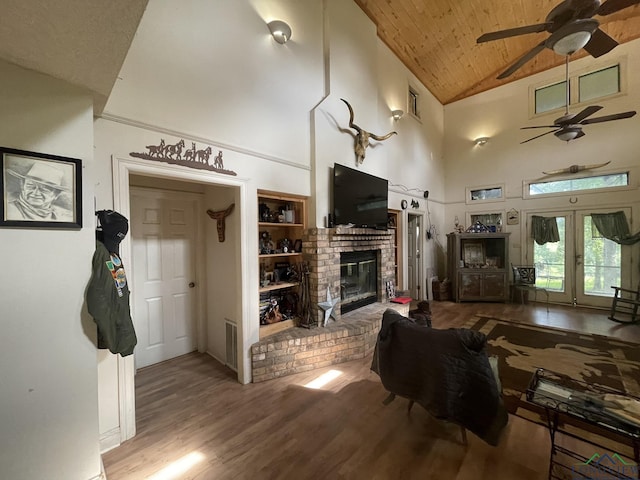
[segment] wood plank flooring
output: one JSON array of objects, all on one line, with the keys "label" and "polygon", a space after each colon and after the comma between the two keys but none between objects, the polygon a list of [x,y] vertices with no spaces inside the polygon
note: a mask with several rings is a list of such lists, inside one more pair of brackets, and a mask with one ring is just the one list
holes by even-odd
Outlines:
[{"label": "wood plank flooring", "polygon": [[[154,480],[265,479],[373,479],[530,480],[547,478],[550,441],[545,428],[512,415],[498,447],[492,447],[468,432],[468,445],[462,445],[459,427],[433,419],[421,407],[414,407],[409,417],[406,413],[407,400],[397,399],[386,407],[381,403],[387,395],[376,374],[369,371],[371,358],[354,361],[258,384],[239,385],[232,372],[207,355],[194,353],[140,370],[136,377],[137,436],[102,456],[108,480],[133,480],[150,478]],[[472,314],[479,314],[600,334],[640,343],[640,325],[618,325],[606,319],[606,312],[571,307],[551,306],[548,314],[543,304],[534,305],[433,302],[433,327],[444,328],[462,326]],[[340,375],[320,389],[311,389],[304,386],[330,370],[340,371]]]}]

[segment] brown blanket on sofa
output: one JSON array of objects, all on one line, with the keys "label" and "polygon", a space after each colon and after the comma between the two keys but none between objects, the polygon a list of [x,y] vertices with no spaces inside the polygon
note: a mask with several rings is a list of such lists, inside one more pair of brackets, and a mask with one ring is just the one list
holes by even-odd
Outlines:
[{"label": "brown blanket on sofa", "polygon": [[414,401],[422,406],[435,417],[457,423],[477,435],[491,445],[497,444],[500,433],[508,421],[508,415],[503,403],[499,389],[485,350],[486,337],[482,333],[467,329],[455,329],[439,330],[419,325],[394,310],[388,309],[383,314],[382,325],[378,336],[371,369],[380,376],[383,386],[390,392]]}]

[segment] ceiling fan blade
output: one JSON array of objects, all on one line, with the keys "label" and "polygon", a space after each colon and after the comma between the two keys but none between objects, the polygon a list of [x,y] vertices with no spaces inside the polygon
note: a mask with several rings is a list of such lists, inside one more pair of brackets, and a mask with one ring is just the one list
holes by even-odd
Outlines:
[{"label": "ceiling fan blade", "polygon": [[553,25],[550,23],[545,23],[541,24],[538,24],[514,28],[493,32],[483,34],[477,39],[477,43],[482,43],[526,34],[542,32]]},{"label": "ceiling fan blade", "polygon": [[607,53],[617,46],[618,42],[599,28],[592,34],[591,38],[584,48],[592,57],[596,58]]},{"label": "ceiling fan blade", "polygon": [[523,144],[536,139],[549,134],[554,133],[560,129],[555,129],[557,130],[552,130],[539,135],[535,136],[519,143]]},{"label": "ceiling fan blade", "polygon": [[558,128],[558,125],[546,125],[542,126],[536,126],[520,127],[520,129],[528,129],[547,128]]},{"label": "ceiling fan blade", "polygon": [[569,119],[565,122],[562,123],[566,124],[570,124],[585,123],[582,121],[604,107],[596,105],[592,105],[587,107],[577,114]]},{"label": "ceiling fan blade", "polygon": [[627,111],[629,112],[624,112],[616,114],[608,115],[584,120],[579,123],[584,125],[604,122],[621,119],[630,118],[636,115],[636,111]]},{"label": "ceiling fan blade", "polygon": [[499,75],[496,79],[503,79],[509,76],[534,57],[539,53],[545,48],[545,40],[521,57],[506,70]]},{"label": "ceiling fan blade", "polygon": [[600,6],[596,12],[597,15],[605,16],[611,14],[628,7],[635,5],[640,4],[640,0],[607,0]]}]

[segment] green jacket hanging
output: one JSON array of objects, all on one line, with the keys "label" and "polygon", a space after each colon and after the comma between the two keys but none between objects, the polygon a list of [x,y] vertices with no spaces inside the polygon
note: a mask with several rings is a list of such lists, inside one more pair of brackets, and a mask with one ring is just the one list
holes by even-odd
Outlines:
[{"label": "green jacket hanging", "polygon": [[129,299],[130,295],[125,272],[120,257],[115,253],[110,253],[102,243],[97,241],[92,263],[92,274],[87,291],[87,302],[88,310],[98,327],[98,349],[108,349],[115,354],[119,353],[123,356],[132,355],[137,339],[130,313]]}]

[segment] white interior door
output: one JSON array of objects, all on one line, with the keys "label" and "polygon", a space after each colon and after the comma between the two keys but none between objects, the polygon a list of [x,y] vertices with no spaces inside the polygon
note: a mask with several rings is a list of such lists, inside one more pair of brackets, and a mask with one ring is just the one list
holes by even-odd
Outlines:
[{"label": "white interior door", "polygon": [[421,260],[421,216],[409,214],[408,217],[407,240],[408,250],[408,277],[410,296],[414,299],[421,300]]},{"label": "white interior door", "polygon": [[143,367],[188,353],[196,349],[195,294],[195,256],[196,234],[195,216],[196,200],[176,193],[169,194],[160,190],[131,188],[131,198],[133,273],[133,285],[134,323],[138,338],[138,344],[135,350],[136,368]]}]

